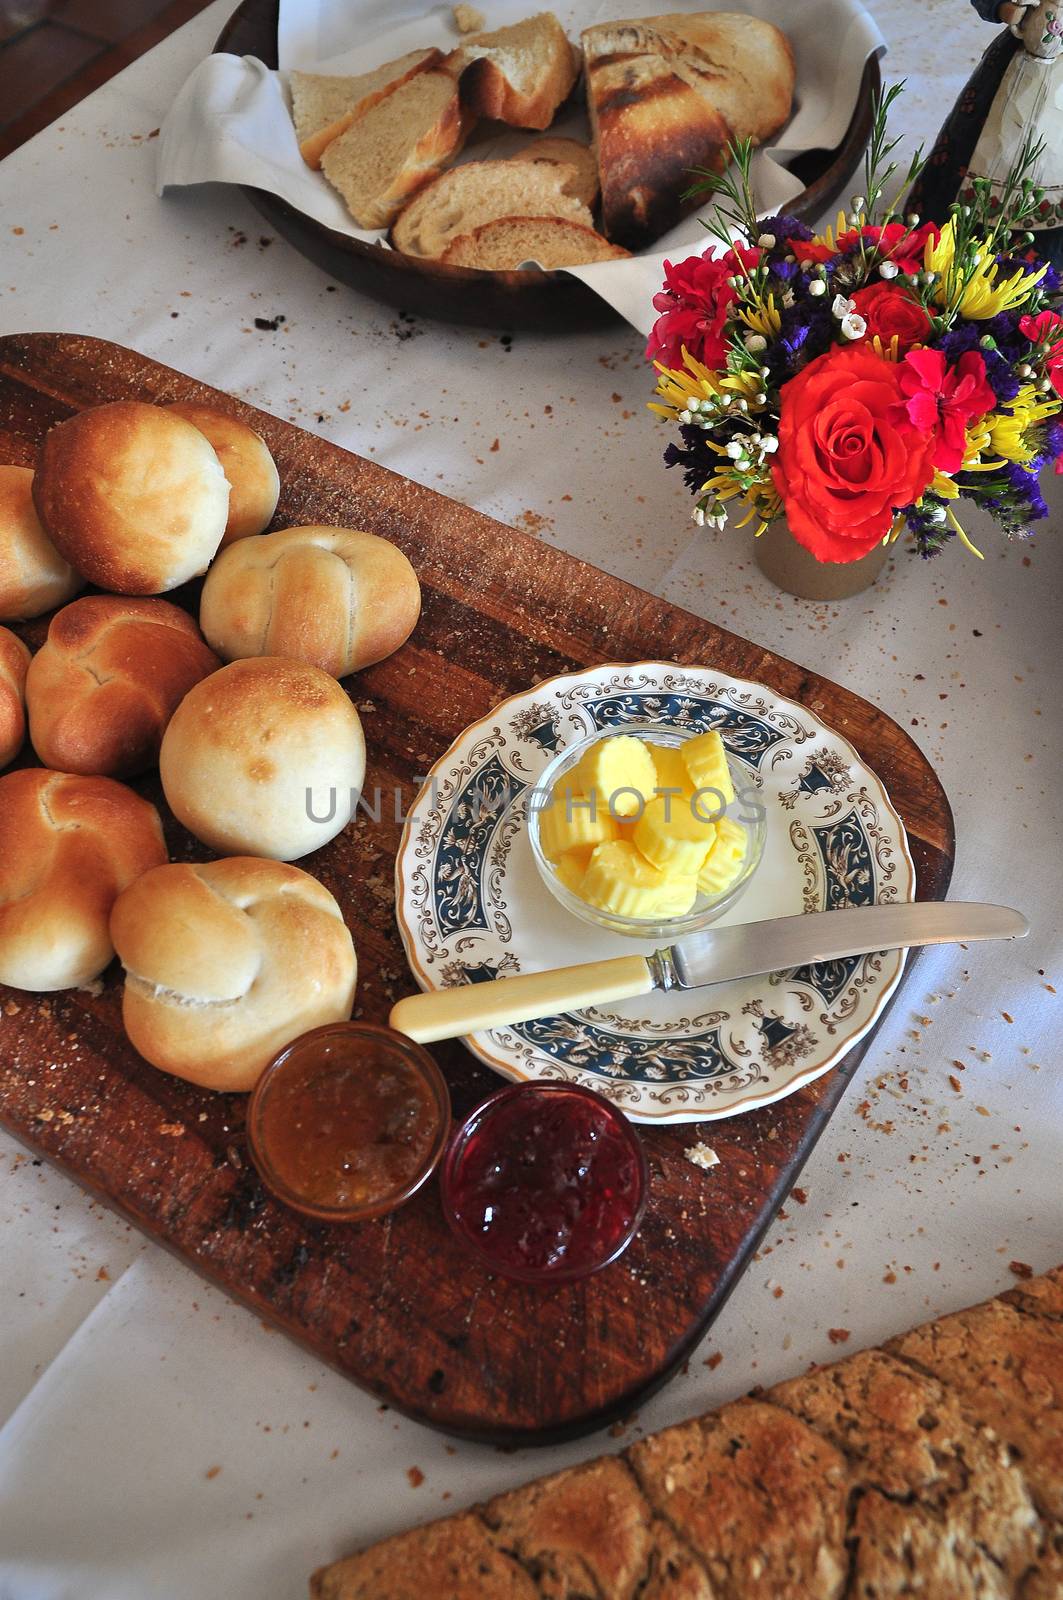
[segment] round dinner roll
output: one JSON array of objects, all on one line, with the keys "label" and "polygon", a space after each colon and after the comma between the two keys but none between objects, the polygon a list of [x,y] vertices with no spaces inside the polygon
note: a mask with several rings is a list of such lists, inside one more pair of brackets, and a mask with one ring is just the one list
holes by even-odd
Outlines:
[{"label": "round dinner roll", "polygon": [[43,764],[71,773],[129,776],[155,764],[166,724],[189,689],[221,665],[201,637],[191,616],[165,600],[96,595],[81,598],[59,611],[51,621],[46,641],[33,659],[25,685],[31,741]]},{"label": "round dinner roll", "polygon": [[33,618],[68,600],[84,586],[84,579],[60,555],[44,531],[33,502],[32,489],[34,474],[30,468],[3,464],[0,468],[0,620],[19,620]]},{"label": "round dinner roll", "polygon": [[387,540],[361,530],[313,525],[280,531],[242,541],[222,553],[209,572],[201,597],[200,624],[210,645],[227,661],[261,655],[285,656],[311,664],[339,677],[373,664],[400,648],[417,624],[421,602],[419,581],[406,555]]},{"label": "round dinner roll", "polygon": [[0,625],[0,767],[7,766],[20,751],[25,738],[25,682],[31,657],[28,649],[17,636],[8,629]]},{"label": "round dinner roll", "polygon": [[156,808],[124,786],[108,778],[73,775],[29,767],[0,777],[0,982],[32,991],[51,991],[87,984],[104,970],[114,953],[109,930],[110,911],[117,896],[143,873],[168,859]]},{"label": "round dinner roll", "polygon": [[230,486],[228,518],[221,542],[223,546],[233,541],[262,533],[274,515],[280,492],[279,474],[267,444],[257,432],[237,418],[206,405],[190,402],[175,402],[165,408],[192,423],[207,439],[214,449]]},{"label": "round dinner roll", "polygon": [[111,918],[111,935],[126,972],[122,1017],[130,1041],[145,1059],[163,1070],[216,1091],[250,1091],[272,1056],[304,1031],[351,1017],[358,968],[352,939],[334,897],[308,873],[285,864],[238,855],[207,864],[168,864],[144,875],[116,900]]},{"label": "round dinner roll", "polygon": [[53,427],[46,436],[33,482],[34,501],[44,529],[58,550],[84,577],[101,588],[121,594],[150,595],[167,591],[204,572],[222,540],[228,517],[229,485],[215,451],[199,428],[165,408],[136,401],[117,401],[84,411]]},{"label": "round dinner roll", "polygon": [[365,767],[364,733],[356,710],[335,679],[315,667],[278,657],[261,657],[232,663],[193,686],[166,727],[160,754],[160,770],[165,797],[177,818],[205,845],[222,854],[251,854],[282,860],[298,859],[332,839],[349,821],[360,793]]}]

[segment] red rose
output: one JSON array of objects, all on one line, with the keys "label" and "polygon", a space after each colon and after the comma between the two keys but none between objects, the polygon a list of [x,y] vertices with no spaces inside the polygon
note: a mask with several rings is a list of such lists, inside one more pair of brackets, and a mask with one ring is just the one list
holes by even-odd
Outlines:
[{"label": "red rose", "polygon": [[727,348],[724,333],[730,309],[736,297],[727,280],[740,268],[737,250],[746,266],[756,265],[760,250],[736,247],[721,256],[697,255],[678,263],[665,262],[665,287],[653,299],[654,308],[661,313],[651,331],[646,352],[648,360],[659,360],[668,368],[683,369],[682,351],[684,347],[698,360],[711,368],[722,367],[726,361]]},{"label": "red rose", "polygon": [[833,349],[811,362],[782,387],[778,447],[771,472],[793,537],[821,561],[846,562],[865,556],[890,531],[895,509],[917,502],[933,477],[932,459],[937,439],[914,426],[907,415],[898,364],[880,358],[862,343]]},{"label": "red rose", "polygon": [[883,281],[870,284],[854,292],[852,297],[856,310],[866,323],[866,337],[870,342],[877,334],[887,349],[894,334],[898,336],[898,351],[903,354],[914,345],[925,341],[931,330],[931,320],[927,312],[914,294],[907,288]]}]

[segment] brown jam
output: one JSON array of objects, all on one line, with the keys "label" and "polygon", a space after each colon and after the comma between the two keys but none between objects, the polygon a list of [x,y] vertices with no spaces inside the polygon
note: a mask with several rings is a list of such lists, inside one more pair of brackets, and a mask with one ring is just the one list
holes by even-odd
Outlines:
[{"label": "brown jam", "polygon": [[439,1157],[450,1120],[445,1087],[431,1056],[402,1037],[367,1024],[339,1024],[312,1031],[288,1047],[267,1070],[256,1091],[247,1119],[252,1151],[263,1179],[281,1198],[318,1216],[378,1216],[408,1198],[433,1169]]}]

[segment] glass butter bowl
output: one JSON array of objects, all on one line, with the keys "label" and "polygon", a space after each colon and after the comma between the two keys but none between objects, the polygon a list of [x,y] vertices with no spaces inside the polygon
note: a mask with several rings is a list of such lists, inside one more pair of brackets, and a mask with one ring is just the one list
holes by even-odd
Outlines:
[{"label": "glass butter bowl", "polygon": [[[641,727],[633,725],[613,730],[600,731],[559,752],[541,774],[528,804],[528,837],[539,874],[558,902],[575,916],[588,923],[626,936],[648,940],[666,939],[670,941],[708,926],[734,905],[748,885],[763,856],[767,831],[764,807],[759,795],[760,784],[755,772],[728,752],[727,762],[736,798],[727,808],[726,815],[746,832],[746,848],[740,873],[721,893],[712,896],[699,891],[693,907],[682,915],[644,918],[624,915],[589,904],[562,881],[554,864],[543,853],[540,820],[559,779],[563,779],[592,747],[607,739],[632,735],[652,747],[677,748],[707,730]],[[713,815],[713,801],[707,797],[703,803],[705,816]],[[676,797],[673,804],[688,804]]]},{"label": "glass butter bowl", "polygon": [[251,1096],[246,1119],[250,1154],[265,1185],[285,1204],[320,1221],[353,1223],[385,1215],[412,1197],[430,1177],[442,1157],[450,1126],[450,1100],[445,1080],[430,1054],[421,1046],[385,1027],[359,1021],[317,1027],[294,1040],[267,1065]]}]

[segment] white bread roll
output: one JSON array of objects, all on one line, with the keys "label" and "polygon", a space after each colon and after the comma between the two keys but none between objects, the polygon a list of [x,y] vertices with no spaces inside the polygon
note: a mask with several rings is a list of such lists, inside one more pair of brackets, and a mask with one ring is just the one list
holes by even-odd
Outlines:
[{"label": "white bread roll", "polygon": [[0,767],[6,767],[20,751],[25,737],[25,682],[31,657],[28,649],[17,636],[5,627],[0,627]]},{"label": "white bread roll", "polygon": [[357,711],[336,680],[315,667],[276,657],[262,657],[233,663],[199,682],[184,698],[165,731],[160,754],[160,770],[165,797],[177,818],[202,842],[219,853],[256,855],[281,860],[294,860],[329,842],[350,821],[366,770],[364,737]]},{"label": "white bread roll", "polygon": [[41,763],[63,771],[125,778],[156,764],[163,732],[177,705],[194,684],[218,668],[221,663],[204,643],[191,616],[163,600],[96,595],[81,598],[59,611],[52,619],[45,643],[32,660],[25,687],[31,740]]},{"label": "white bread roll", "polygon": [[262,533],[274,515],[280,493],[280,480],[276,465],[265,441],[256,431],[235,417],[206,405],[189,402],[175,402],[164,408],[187,420],[203,434],[214,449],[230,486],[228,517],[221,545]]},{"label": "white bread roll", "polygon": [[24,467],[4,465],[0,467],[0,620],[18,620],[32,618],[68,600],[84,586],[84,579],[60,556],[42,527],[32,498],[33,470]]},{"label": "white bread roll", "polygon": [[109,931],[109,916],[116,897],[146,871],[168,859],[159,817],[154,807],[127,788],[107,778],[75,776],[32,767],[0,777],[0,983],[42,993],[86,984],[102,972],[114,954]]},{"label": "white bread roll", "polygon": [[45,438],[33,483],[33,498],[44,529],[58,550],[86,579],[103,589],[122,594],[150,595],[165,592],[204,572],[220,544],[228,519],[229,485],[215,451],[199,429],[164,407],[133,401],[118,401],[84,411],[53,427]]},{"label": "white bread roll", "polygon": [[248,857],[232,857],[211,863],[165,865],[143,876],[117,900],[111,916],[111,934],[126,972],[122,1017],[131,1042],[144,1058],[161,1069],[210,1089],[249,1092],[272,1056],[304,1031],[351,1017],[358,968],[352,939],[335,899],[318,881],[296,867]]},{"label": "white bread roll", "polygon": [[402,551],[388,541],[362,530],[308,525],[241,541],[214,562],[201,593],[200,624],[209,643],[226,661],[261,655],[283,656],[306,662],[339,677],[379,661],[400,647],[413,631],[420,613],[420,588],[414,569]]}]

